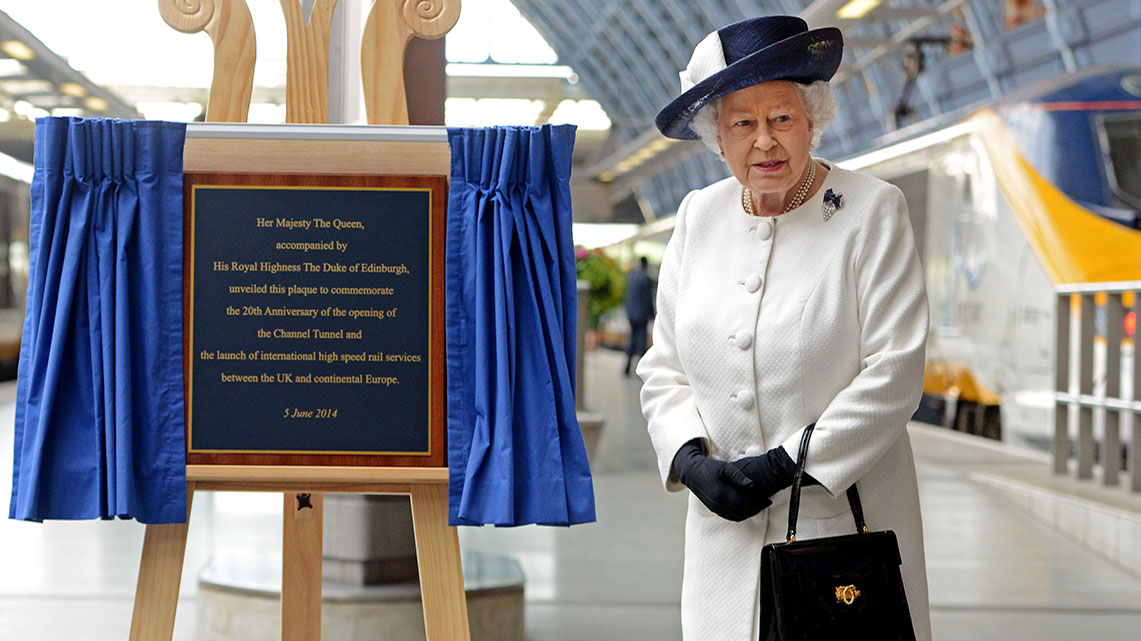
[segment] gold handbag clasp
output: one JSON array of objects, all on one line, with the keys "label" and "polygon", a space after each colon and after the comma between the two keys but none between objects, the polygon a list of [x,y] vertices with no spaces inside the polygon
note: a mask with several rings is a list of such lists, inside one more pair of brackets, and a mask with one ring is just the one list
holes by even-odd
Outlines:
[{"label": "gold handbag clasp", "polygon": [[857,597],[861,596],[861,592],[853,585],[848,585],[846,586],[836,586],[835,591],[836,599],[837,603],[843,603],[846,605],[851,606],[855,601]]}]

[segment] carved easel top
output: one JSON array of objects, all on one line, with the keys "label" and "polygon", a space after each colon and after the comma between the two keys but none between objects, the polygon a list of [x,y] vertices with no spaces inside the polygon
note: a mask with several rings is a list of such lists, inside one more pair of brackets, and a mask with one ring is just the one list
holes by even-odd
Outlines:
[{"label": "carved easel top", "polygon": [[[361,50],[362,83],[368,124],[409,124],[403,75],[404,55],[408,42],[415,36],[432,39],[442,37],[457,23],[461,8],[461,0],[375,0],[365,22]],[[256,48],[255,28],[245,0],[158,0],[160,15],[172,28],[185,33],[207,32],[214,44],[214,69],[205,120],[216,122],[246,122],[252,93]],[[307,21],[303,15],[299,0],[280,0],[287,28],[286,121],[294,123],[328,123],[328,73],[330,28],[337,0],[316,0]]]}]

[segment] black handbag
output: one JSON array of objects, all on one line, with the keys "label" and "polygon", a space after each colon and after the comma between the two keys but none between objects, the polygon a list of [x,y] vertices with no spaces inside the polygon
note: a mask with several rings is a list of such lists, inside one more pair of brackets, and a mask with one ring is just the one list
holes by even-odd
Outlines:
[{"label": "black handbag", "polygon": [[812,424],[804,429],[789,504],[789,524],[786,542],[769,544],[763,547],[761,566],[760,641],[827,641],[867,639],[881,641],[916,641],[900,570],[901,559],[896,536],[892,531],[869,532],[865,523],[858,492],[854,484],[847,492],[856,525],[856,534],[797,541],[795,535],[799,508],[801,487]]}]

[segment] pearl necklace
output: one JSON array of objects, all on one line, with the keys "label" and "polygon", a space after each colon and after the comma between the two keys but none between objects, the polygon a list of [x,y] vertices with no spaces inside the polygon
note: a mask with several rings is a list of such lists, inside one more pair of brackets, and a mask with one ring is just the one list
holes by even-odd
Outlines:
[{"label": "pearl necklace", "polygon": [[[801,184],[793,198],[786,207],[782,213],[786,213],[800,206],[804,201],[814,181],[816,170],[816,162],[810,159],[810,164],[806,178]],[[742,205],[745,212],[751,216],[756,216],[751,197],[751,192],[746,186],[742,191]]]}]

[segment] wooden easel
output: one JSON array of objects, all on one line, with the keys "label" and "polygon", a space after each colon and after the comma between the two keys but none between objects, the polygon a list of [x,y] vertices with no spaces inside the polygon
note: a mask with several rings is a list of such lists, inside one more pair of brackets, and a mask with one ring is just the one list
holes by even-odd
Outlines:
[{"label": "wooden easel", "polygon": [[[318,641],[321,628],[321,557],[323,492],[400,495],[410,495],[411,501],[427,641],[470,640],[467,610],[456,530],[448,526],[447,468],[341,468],[337,467],[225,466],[187,466],[188,510],[194,491],[283,491],[283,562],[281,604],[281,637],[283,641]],[[172,637],[189,523],[147,526],[130,633],[131,641],[168,640]],[[298,507],[306,497],[311,507]]]},{"label": "wooden easel", "polygon": [[[187,524],[147,525],[130,632],[130,641],[169,641],[172,637],[194,491],[254,491],[283,493],[282,641],[319,641],[321,631],[321,582],[323,493],[410,495],[427,641],[469,641],[470,637],[457,531],[448,526],[448,468],[439,467],[328,467],[187,465]],[[184,161],[185,170],[375,173],[449,174],[447,144],[341,142],[332,154],[322,142],[230,140],[199,146],[188,140]],[[408,125],[402,72],[404,49],[411,37],[440,38],[448,32],[459,18],[460,0],[439,0],[431,4],[376,0],[366,24],[361,48],[368,123]],[[159,11],[169,26],[185,33],[207,32],[215,44],[214,76],[206,116],[210,122],[244,122],[248,115],[256,53],[254,25],[244,0],[216,0],[212,3],[183,3],[172,0],[159,0]],[[296,0],[281,0],[287,27],[287,123],[327,123],[329,27],[336,0],[318,0],[307,23]],[[249,157],[257,157],[260,168],[249,165]],[[388,104],[377,97],[387,89]]]},{"label": "wooden easel", "polygon": [[[320,636],[323,493],[410,495],[428,641],[466,641],[470,639],[457,532],[448,525],[447,467],[360,467],[253,465],[213,465],[187,465],[188,524],[147,525],[130,636],[131,641],[167,641],[171,640],[188,531],[190,506],[195,491],[254,491],[283,492],[282,640],[317,641]],[[186,173],[209,171],[295,174],[309,171],[320,174],[447,175],[450,156],[446,141],[435,142],[387,140],[388,134],[377,134],[378,140],[328,140],[305,138],[252,139],[245,137],[191,137],[186,140],[183,162]],[[299,502],[304,494],[307,506]]]}]

